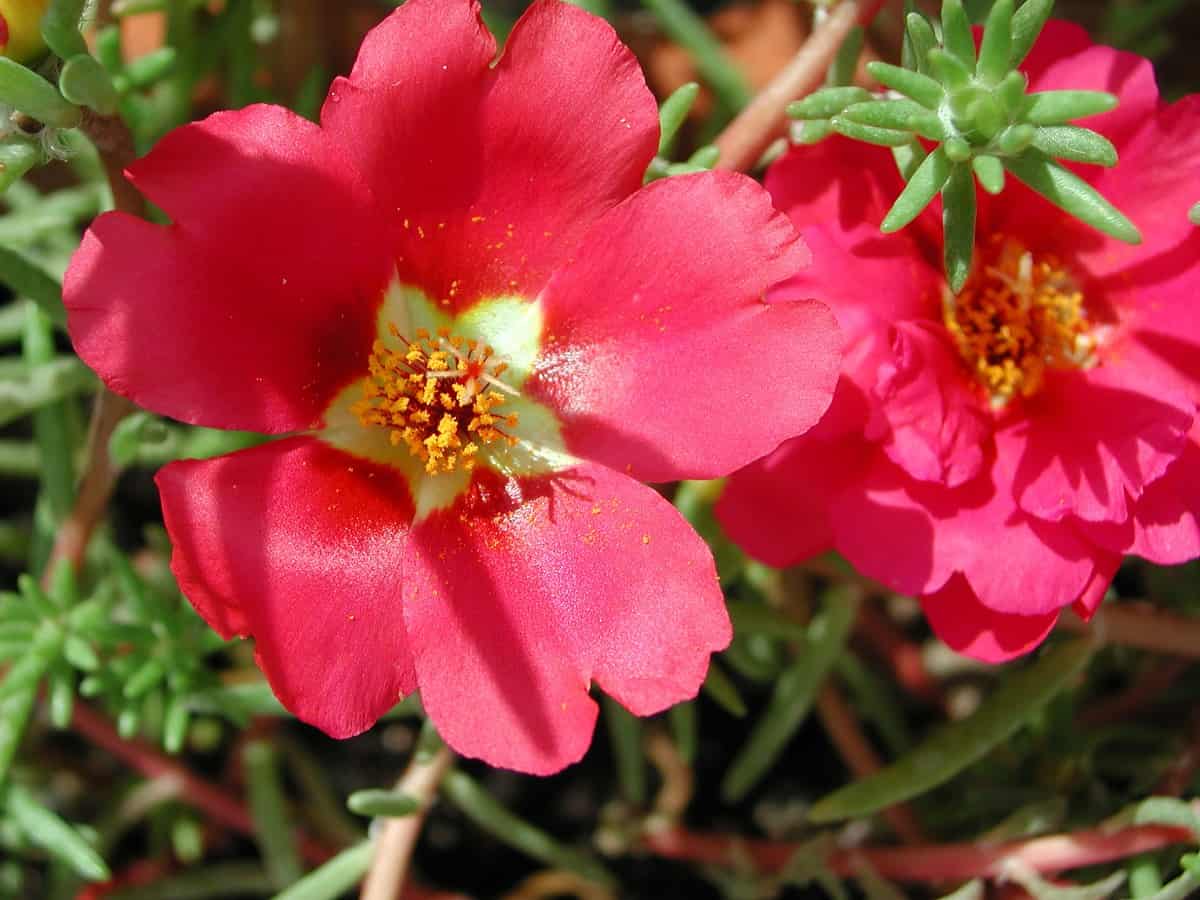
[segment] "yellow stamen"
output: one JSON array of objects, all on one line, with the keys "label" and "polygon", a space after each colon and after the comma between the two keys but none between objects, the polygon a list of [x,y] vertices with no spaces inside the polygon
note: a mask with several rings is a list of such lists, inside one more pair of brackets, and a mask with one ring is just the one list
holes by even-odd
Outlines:
[{"label": "yellow stamen", "polygon": [[369,377],[364,381],[363,398],[350,408],[364,427],[384,427],[393,446],[403,445],[424,464],[425,471],[431,475],[463,469],[469,471],[475,466],[481,447],[500,440],[514,446],[518,439],[496,425],[512,430],[519,424],[517,413],[499,415],[492,411],[518,392],[498,379],[508,366],[494,357],[494,349],[473,339],[466,340],[441,327],[435,336],[425,329],[416,329],[414,340],[403,336],[393,323],[387,329],[399,346],[394,351],[379,340],[373,343],[367,367]]},{"label": "yellow stamen", "polygon": [[997,407],[1018,396],[1031,396],[1041,387],[1047,369],[1084,367],[1094,364],[1096,344],[1081,291],[1057,258],[1048,255],[1036,257],[1017,241],[997,234],[988,246],[980,248],[980,258],[959,295],[945,294],[942,317],[967,364]]}]

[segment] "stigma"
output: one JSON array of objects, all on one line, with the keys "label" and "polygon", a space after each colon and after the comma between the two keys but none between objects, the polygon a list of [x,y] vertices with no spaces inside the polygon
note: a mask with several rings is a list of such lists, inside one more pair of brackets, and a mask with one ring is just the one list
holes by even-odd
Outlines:
[{"label": "stigma", "polygon": [[465,339],[441,328],[435,335],[424,329],[417,329],[411,340],[390,323],[389,330],[396,343],[392,348],[380,340],[374,342],[368,361],[368,376],[364,381],[364,397],[351,408],[363,426],[387,429],[392,446],[403,446],[424,465],[425,472],[432,475],[474,468],[481,448],[494,442],[518,443],[511,430],[519,423],[517,413],[504,414],[500,407],[517,392],[501,379],[508,365],[497,357],[492,347],[473,339]]},{"label": "stigma", "polygon": [[1067,269],[1053,255],[1035,255],[1016,240],[996,234],[988,245],[980,248],[980,257],[962,290],[956,296],[946,289],[943,300],[943,319],[965,362],[988,395],[994,407],[1002,407],[1014,398],[1031,396],[1041,388],[1048,370],[1090,367],[1096,363],[1096,332],[1089,320],[1082,291]]}]

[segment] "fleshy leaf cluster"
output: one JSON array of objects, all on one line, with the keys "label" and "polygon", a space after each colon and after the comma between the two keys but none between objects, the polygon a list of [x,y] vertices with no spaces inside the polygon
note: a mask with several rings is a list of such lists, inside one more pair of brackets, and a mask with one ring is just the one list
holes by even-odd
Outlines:
[{"label": "fleshy leaf cluster", "polygon": [[956,292],[963,286],[970,270],[976,219],[975,180],[990,194],[1000,194],[1009,174],[1073,216],[1105,234],[1134,245],[1142,238],[1130,219],[1063,163],[1087,163],[1111,167],[1117,163],[1117,151],[1105,137],[1072,121],[1114,109],[1118,98],[1101,91],[1061,90],[1028,93],[1028,77],[1019,69],[1050,15],[1053,0],[1028,0],[1017,8],[1014,0],[999,0],[992,7],[978,48],[961,0],[943,0],[940,30],[919,11],[907,13],[903,66],[876,61],[867,65],[870,74],[889,90],[883,98],[855,85],[827,88],[791,105],[789,115],[806,121],[806,135],[832,132],[860,141],[891,147],[907,184],[880,225],[885,234],[897,231],[915,219],[937,195],[941,194],[947,281]]}]

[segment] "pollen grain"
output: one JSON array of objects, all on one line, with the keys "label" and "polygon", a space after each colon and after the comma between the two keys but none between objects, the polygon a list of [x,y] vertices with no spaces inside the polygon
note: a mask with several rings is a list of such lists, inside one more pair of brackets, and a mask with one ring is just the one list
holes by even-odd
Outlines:
[{"label": "pollen grain", "polygon": [[392,446],[405,446],[431,475],[475,468],[481,447],[500,441],[515,445],[517,440],[510,431],[519,423],[517,413],[504,414],[499,408],[517,391],[501,380],[508,364],[496,358],[493,348],[473,339],[465,339],[441,328],[436,335],[419,328],[411,340],[392,325],[388,325],[396,346],[388,346],[381,340],[375,341],[368,362],[369,375],[364,382],[364,397],[351,408],[363,426],[386,428]]},{"label": "pollen grain", "polygon": [[981,257],[958,296],[946,291],[943,306],[944,322],[969,368],[989,395],[994,406],[1001,407],[1015,397],[1027,397],[1039,391],[1048,370],[1094,366],[1096,345],[1092,323],[1088,319],[1083,293],[1059,260],[1051,255],[1036,256],[1015,239],[997,235],[980,250]]}]

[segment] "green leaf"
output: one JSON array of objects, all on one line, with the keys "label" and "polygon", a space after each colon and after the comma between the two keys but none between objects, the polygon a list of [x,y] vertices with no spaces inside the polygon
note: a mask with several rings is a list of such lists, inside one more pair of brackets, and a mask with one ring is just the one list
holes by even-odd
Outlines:
[{"label": "green leaf", "polygon": [[52,84],[28,68],[6,57],[0,57],[0,102],[7,104],[41,122],[55,127],[70,128],[79,125],[81,113],[77,107],[67,102]]},{"label": "green leaf", "polygon": [[31,300],[58,326],[64,327],[66,318],[62,300],[61,284],[41,267],[13,250],[0,245],[0,280],[16,294]]},{"label": "green leaf", "polygon": [[838,114],[852,104],[873,100],[873,96],[866,89],[854,86],[825,87],[800,100],[790,103],[787,108],[787,115],[794,119],[827,119]]},{"label": "green leaf", "polygon": [[911,133],[906,131],[900,131],[884,128],[879,128],[861,124],[840,116],[831,119],[831,125],[836,132],[852,139],[882,146],[894,147],[907,145],[911,140]]},{"label": "green leaf", "polygon": [[0,425],[6,424],[44,406],[74,395],[88,391],[95,386],[95,377],[82,362],[74,358],[61,358],[32,368],[26,378],[0,381]]},{"label": "green leaf", "polygon": [[739,600],[729,600],[727,605],[736,635],[756,634],[792,642],[802,642],[807,639],[808,630],[805,626],[789,618],[762,602]]},{"label": "green leaf", "polygon": [[1185,900],[1185,898],[1193,897],[1200,888],[1200,874],[1189,867],[1179,876],[1166,884],[1157,892],[1149,896],[1146,900]]},{"label": "green leaf", "polygon": [[611,889],[616,886],[616,880],[600,863],[587,854],[565,846],[549,835],[508,811],[476,782],[460,771],[450,771],[441,783],[441,793],[466,816],[496,839],[551,867],[567,869],[589,880]]},{"label": "green leaf", "polygon": [[1139,244],[1143,238],[1131,221],[1091,186],[1073,173],[1036,152],[1030,152],[1025,155],[1003,160],[1007,170],[1023,183],[1055,205],[1103,233],[1130,244]]},{"label": "green leaf", "polygon": [[1111,111],[1118,105],[1118,98],[1111,93],[1082,90],[1058,90],[1027,94],[1023,100],[1022,119],[1032,125],[1061,125],[1076,119]]},{"label": "green leaf", "polygon": [[270,879],[279,889],[297,881],[303,873],[293,832],[293,818],[288,812],[275,753],[270,744],[262,740],[254,740],[245,745],[242,758],[248,790],[250,811],[254,824],[255,837]]},{"label": "green leaf", "polygon": [[860,26],[855,24],[847,33],[845,38],[840,46],[827,74],[827,83],[832,86],[850,85],[854,79],[865,38],[864,29]]},{"label": "green leaf", "polygon": [[952,778],[1016,733],[1029,718],[1053,698],[1087,663],[1096,646],[1084,637],[1054,647],[1031,665],[1006,677],[1001,685],[967,718],[946,725],[910,753],[871,776],[840,789],[822,799],[810,810],[809,817],[815,823],[825,823],[869,814],[920,795]]},{"label": "green leaf", "polygon": [[1023,123],[1010,126],[996,138],[995,143],[998,149],[1007,156],[1018,156],[1026,151],[1031,145],[1036,137],[1036,129],[1032,126]]},{"label": "green leaf", "polygon": [[970,272],[975,236],[976,202],[974,179],[970,168],[964,164],[957,164],[952,169],[949,177],[942,191],[943,207],[944,263],[947,280],[952,291],[956,293],[962,288]]},{"label": "green leaf", "polygon": [[914,139],[906,146],[892,148],[893,157],[902,176],[906,182],[910,180],[921,164],[926,159],[927,154],[920,142]]},{"label": "green leaf", "polygon": [[418,811],[421,807],[420,803],[409,795],[396,791],[377,789],[368,789],[353,792],[347,800],[347,807],[356,814],[365,816],[394,818],[410,815]]},{"label": "green leaf", "polygon": [[87,0],[52,0],[41,20],[41,34],[47,46],[62,59],[69,59],[79,54],[87,53],[87,46],[80,32],[80,23]]},{"label": "green leaf", "polygon": [[1189,209],[1189,220],[1196,225],[1200,225],[1200,201]]},{"label": "green leaf", "polygon": [[36,683],[23,690],[0,700],[0,785],[6,780],[27,725],[38,691]]},{"label": "green leaf", "polygon": [[906,29],[905,33],[906,39],[911,45],[912,64],[905,62],[905,68],[910,69],[915,68],[917,72],[928,73],[928,54],[930,50],[938,46],[937,36],[932,26],[924,15],[918,12],[909,12],[906,16],[905,21]]},{"label": "green leaf", "polygon": [[601,700],[616,765],[618,780],[623,798],[635,808],[643,808],[646,803],[647,786],[645,757],[643,751],[641,721],[606,694]]},{"label": "green leaf", "polygon": [[718,663],[714,660],[710,664],[706,678],[701,689],[733,716],[740,718],[745,716],[747,712],[745,704],[732,681]]},{"label": "green leaf", "polygon": [[1118,826],[1152,824],[1183,828],[1190,830],[1200,844],[1200,815],[1190,802],[1167,796],[1152,796],[1141,801],[1106,822],[1107,826]]},{"label": "green leaf", "polygon": [[[178,63],[179,53],[174,47],[164,47],[141,56],[126,65],[120,75],[120,84],[117,89],[123,93],[133,89],[142,89],[150,87],[173,74]],[[319,69],[313,69],[314,73],[319,76],[323,74]],[[118,80],[114,77],[114,87]],[[325,88],[323,82],[320,87]]]},{"label": "green leaf", "polygon": [[957,889],[946,895],[942,896],[939,900],[984,900],[986,893],[985,885],[982,879],[976,878],[967,882]]},{"label": "green leaf", "polygon": [[947,137],[945,127],[936,115],[914,101],[907,99],[896,99],[864,102],[852,104],[842,111],[839,118],[878,128],[892,129],[904,132],[915,132],[931,140],[942,141]]},{"label": "green leaf", "polygon": [[1118,160],[1116,148],[1105,138],[1092,130],[1073,126],[1066,125],[1038,127],[1032,146],[1048,156],[1071,161],[1096,164],[1108,167],[1115,166]]},{"label": "green leaf", "polygon": [[972,70],[954,55],[938,48],[929,51],[928,58],[931,69],[938,81],[947,89],[951,91],[957,91],[970,87],[972,80]]},{"label": "green leaf", "polygon": [[1049,17],[1053,8],[1053,0],[1026,0],[1013,14],[1012,25],[1012,44],[1010,54],[1010,67],[1015,69],[1024,61]]},{"label": "green leaf", "polygon": [[707,26],[703,19],[682,0],[641,0],[643,6],[653,14],[665,33],[689,52],[697,67],[721,102],[729,109],[737,111],[749,101],[751,92],[744,78],[727,56],[720,42]]},{"label": "green leaf", "polygon": [[[43,151],[37,141],[20,134],[16,133],[0,140],[0,193],[6,191],[26,173],[43,161]],[[1,247],[4,252],[11,252]]]},{"label": "green leaf", "polygon": [[976,156],[972,161],[973,170],[981,185],[989,194],[996,195],[1002,192],[1005,180],[1003,163],[998,158],[986,155]]},{"label": "green leaf", "polygon": [[817,691],[842,650],[857,612],[859,598],[847,592],[829,592],[822,612],[808,627],[803,644],[797,648],[795,659],[783,672],[776,682],[770,701],[728,769],[721,786],[722,796],[728,802],[738,802],[751,789],[775,762],[785,746],[806,718]]},{"label": "green leaf", "polygon": [[973,70],[976,64],[974,40],[970,21],[960,0],[943,0],[941,11],[942,37],[946,51],[956,59],[967,71]]},{"label": "green leaf", "polygon": [[952,166],[946,155],[944,148],[939,147],[927,156],[917,169],[887,214],[880,227],[883,233],[892,233],[904,227],[916,218],[942,188],[950,176]]},{"label": "green leaf", "polygon": [[976,74],[988,84],[997,84],[1011,71],[1010,60],[1012,45],[1012,36],[1011,29],[1014,10],[1013,0],[996,0],[991,9],[985,26],[976,69]]},{"label": "green leaf", "polygon": [[685,764],[690,765],[695,761],[698,744],[698,716],[695,701],[687,701],[676,704],[668,710],[668,719],[676,749]]},{"label": "green leaf", "polygon": [[928,76],[880,61],[872,61],[867,67],[870,74],[883,85],[912,99],[931,110],[937,110],[945,95],[945,91],[939,82]]},{"label": "green leaf", "polygon": [[695,82],[688,82],[673,92],[662,104],[659,111],[660,127],[660,136],[658,154],[664,158],[669,157],[674,138],[687,117],[699,94],[700,86]]},{"label": "green leaf", "polygon": [[103,116],[110,116],[116,112],[118,100],[117,92],[106,70],[95,58],[85,52],[70,58],[64,63],[59,78],[59,88],[63,97],[76,105],[89,107]]},{"label": "green leaf", "polygon": [[710,170],[715,166],[719,159],[720,152],[719,148],[711,144],[699,147],[688,159],[687,164],[698,168],[698,170]]},{"label": "green leaf", "polygon": [[1048,881],[1027,865],[1016,864],[1006,867],[1006,877],[1024,888],[1034,900],[1103,900],[1108,897],[1124,884],[1127,874],[1123,871],[1118,871],[1099,881],[1084,885],[1073,884],[1064,886]]},{"label": "green leaf", "polygon": [[360,882],[369,867],[374,854],[374,841],[367,840],[341,852],[274,897],[273,900],[336,900]]},{"label": "green leaf", "polygon": [[78,831],[54,813],[37,802],[31,794],[18,785],[10,785],[7,792],[7,807],[14,824],[31,842],[68,866],[82,878],[94,882],[110,880],[111,875],[104,861]]}]

